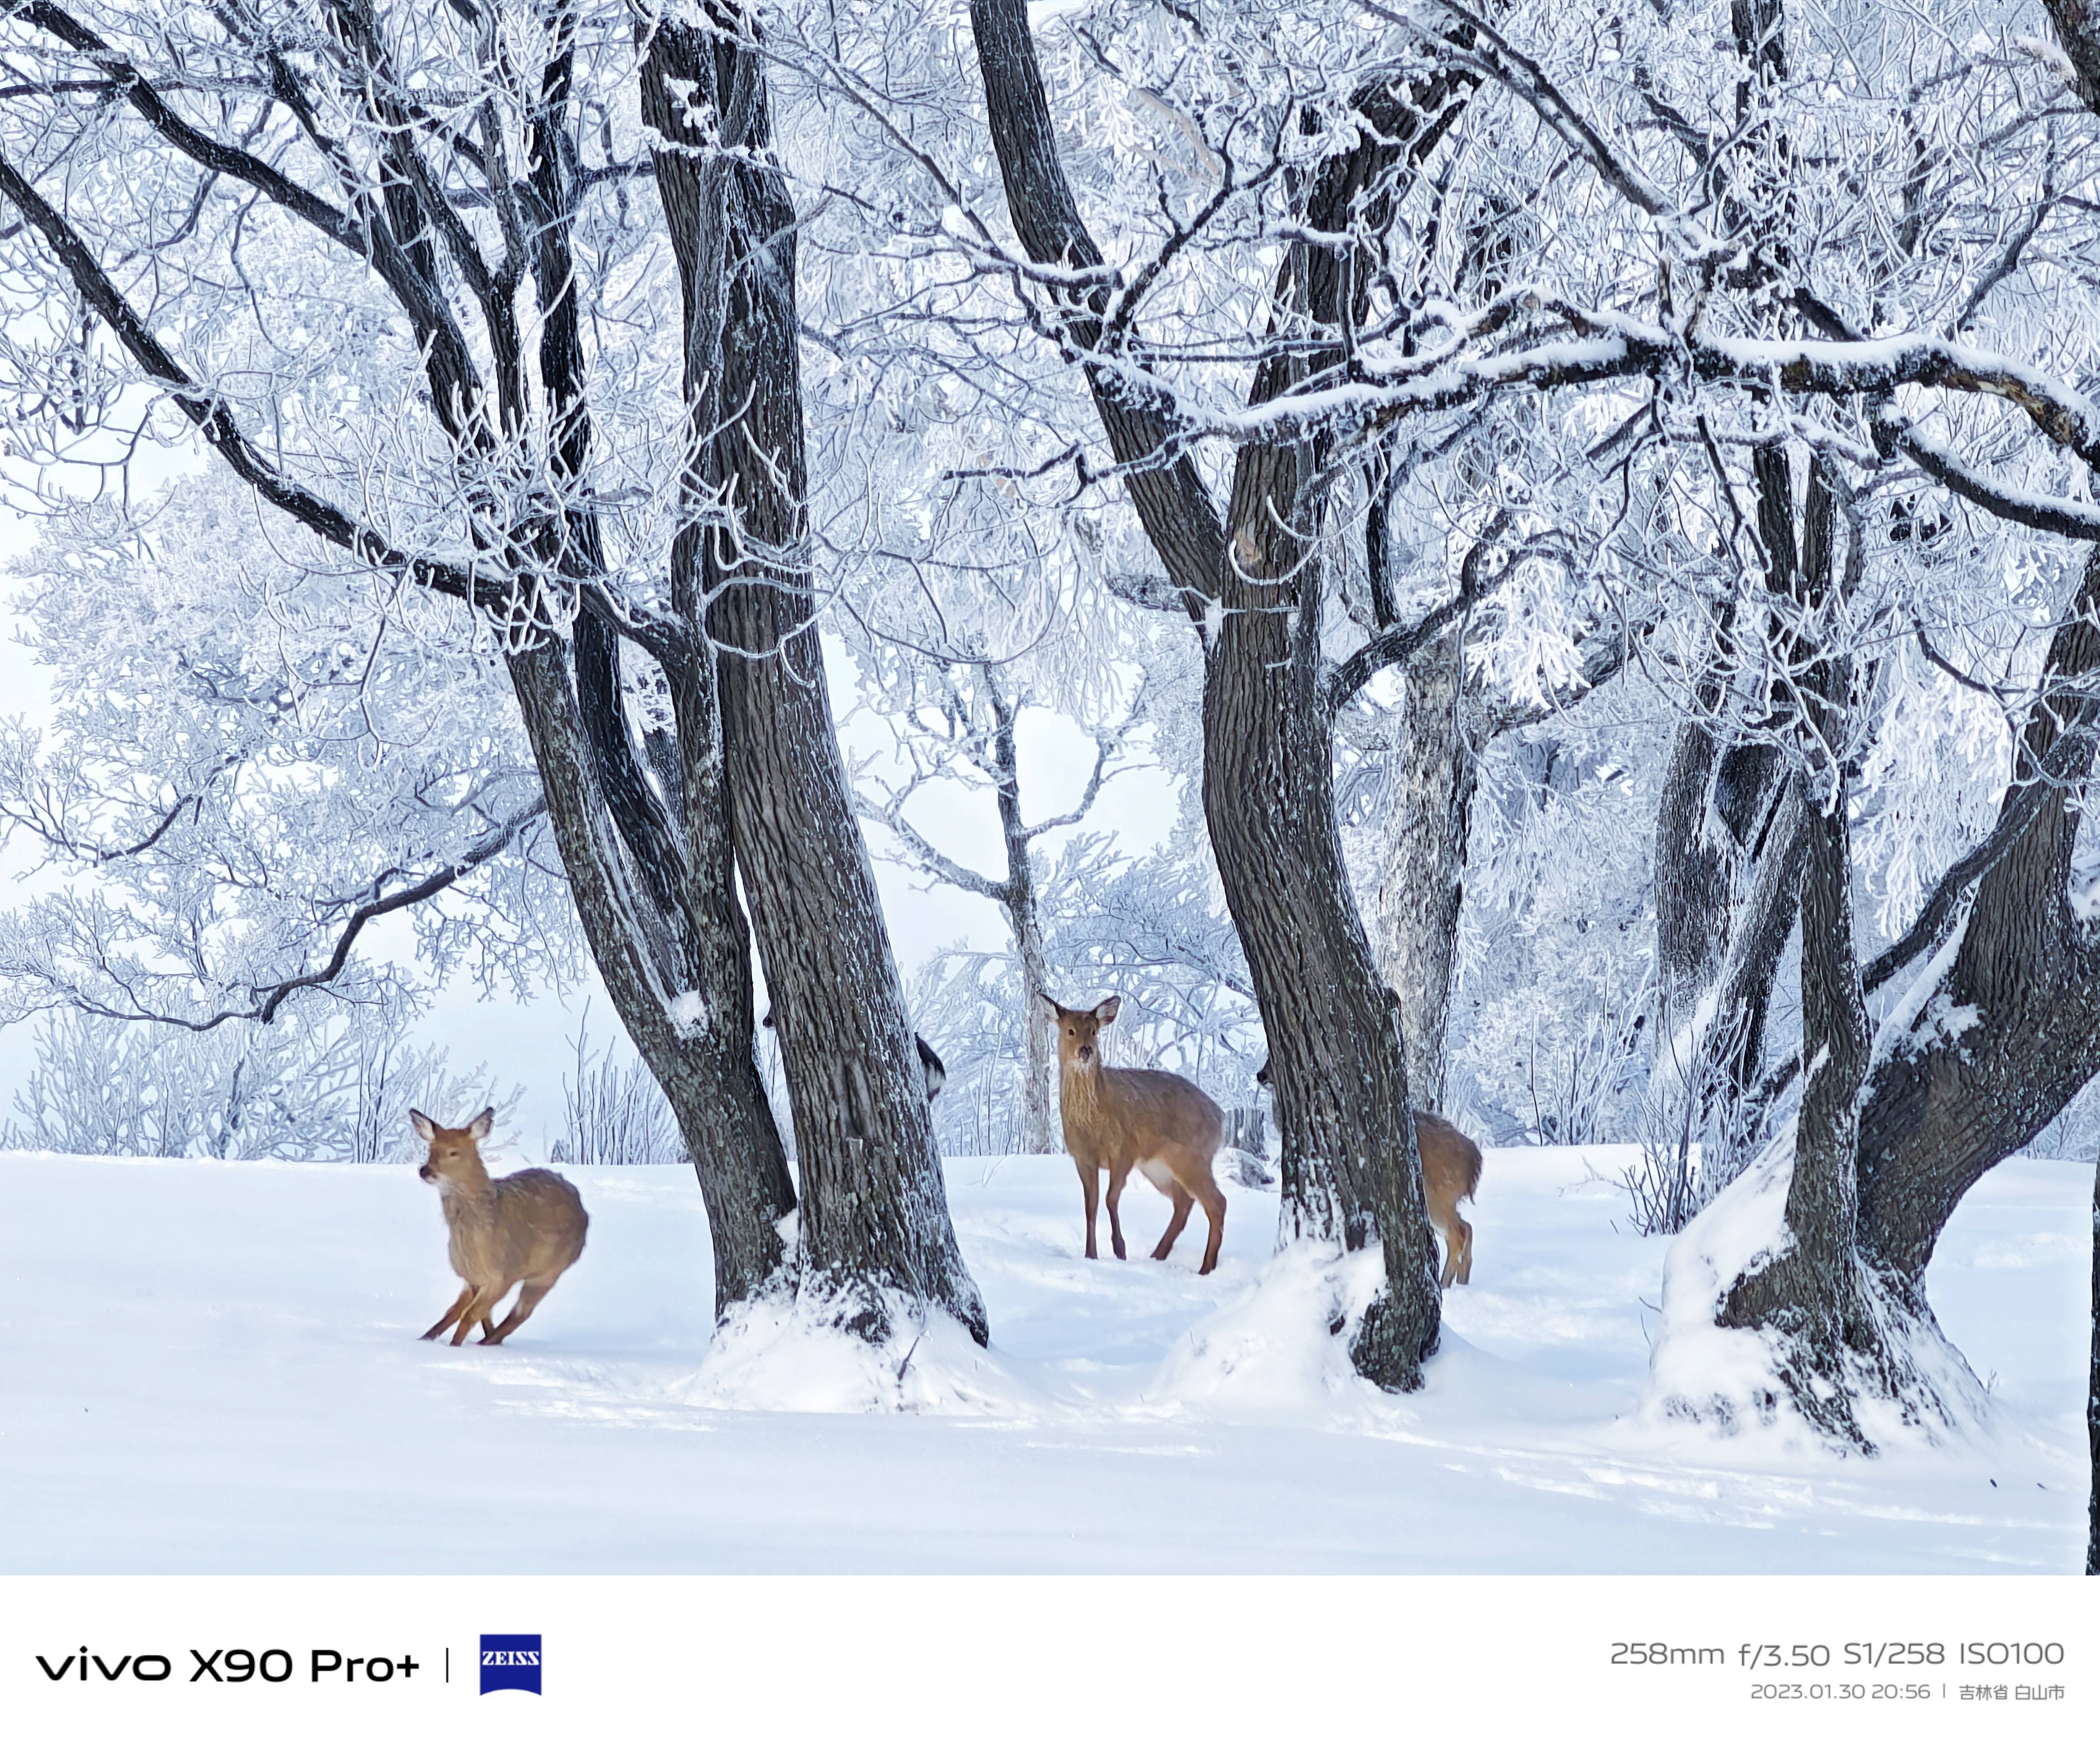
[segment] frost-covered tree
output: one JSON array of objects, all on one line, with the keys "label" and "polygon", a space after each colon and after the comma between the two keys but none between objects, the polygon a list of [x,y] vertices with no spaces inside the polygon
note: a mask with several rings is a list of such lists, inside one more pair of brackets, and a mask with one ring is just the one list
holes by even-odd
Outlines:
[{"label": "frost-covered tree", "polygon": [[[857,776],[862,815],[886,831],[896,857],[926,878],[996,903],[1012,936],[1017,986],[1010,1002],[1021,1021],[1021,1136],[1025,1151],[1042,1153],[1053,1150],[1052,1086],[1055,1053],[1043,1008],[1034,998],[1052,987],[1041,893],[1046,875],[1036,844],[1046,837],[1083,824],[1093,809],[1104,784],[1122,769],[1116,765],[1140,710],[1141,695],[1114,722],[1092,731],[1096,756],[1075,803],[1068,809],[1030,819],[1022,804],[1018,725],[1021,714],[1036,702],[1025,668],[986,660],[929,664],[914,655],[878,645],[863,661],[862,670],[890,734],[889,761],[863,762]],[[973,792],[990,792],[997,814],[1004,871],[985,873],[945,852],[913,822],[907,808],[923,788],[953,783]]]},{"label": "frost-covered tree", "polygon": [[[1692,360],[1726,328],[1758,339],[1762,378],[1719,377],[1690,428],[1712,471],[1684,518],[1711,531],[1734,575],[1681,668],[1686,713],[1705,721],[1712,752],[1688,764],[1682,740],[1665,793],[1696,807],[1673,833],[1668,801],[1657,845],[1705,859],[1717,847],[1723,906],[1693,957],[1664,947],[1665,972],[1713,968],[1696,1009],[1743,1060],[1733,1083],[1769,1098],[1789,1075],[1762,1079],[1759,1024],[1796,909],[1801,1038],[1793,1109],[1753,1174],[1716,1202],[1675,1252],[1670,1321],[1754,1335],[1770,1376],[1759,1389],[1712,1385],[1666,1336],[1657,1364],[1665,1398],[1683,1412],[1736,1419],[1786,1407],[1838,1443],[1868,1445],[1875,1421],[1958,1418],[1974,1386],[1937,1339],[1923,1275],[1945,1219],[1974,1179],[2055,1116],[2100,1066],[2100,1034],[2077,797],[2090,772],[2100,572],[2059,539],[2100,536],[2088,505],[2100,423],[2071,381],[2090,368],[2092,278],[2080,261],[2096,145],[2089,123],[2065,128],[2049,61],[2005,36],[1889,33],[1880,10],[1794,11],[1771,4],[1732,9],[1732,66],[1644,24],[1627,55],[1644,77],[1618,90],[1558,49],[1527,51],[1468,13],[1485,69],[1532,105],[1631,205],[1654,217]],[[1884,845],[1937,864],[1956,826],[1934,739],[1904,736],[1922,666],[1997,703],[2010,768],[1983,840],[1945,865],[1886,950],[1864,957],[1855,897],[1868,776],[1881,796]],[[1990,624],[2028,618],[1987,680],[1972,668]],[[1671,247],[1695,226],[1728,245],[1698,262]],[[1907,970],[1912,977],[1874,1018],[1866,996]],[[1723,819],[1734,850],[1701,827],[1705,813]]]},{"label": "frost-covered tree", "polygon": [[1494,1143],[1577,1143],[1643,1138],[1648,1021],[1652,1007],[1653,938],[1647,826],[1652,821],[1657,747],[1667,739],[1665,703],[1639,690],[1631,678],[1548,723],[1498,739],[1483,752],[1452,988],[1446,1109]]},{"label": "frost-covered tree", "polygon": [[[430,10],[345,0],[197,8],[39,3],[0,16],[0,205],[11,213],[3,272],[42,320],[11,328],[6,359],[17,446],[43,464],[106,464],[139,433],[194,441],[271,505],[364,570],[471,607],[501,655],[584,935],[629,1032],[675,1108],[707,1199],[722,1307],[792,1279],[817,1318],[879,1339],[899,1310],[946,1310],[982,1336],[983,1307],[955,1248],[899,984],[833,733],[818,640],[801,390],[794,205],[779,155],[759,22],[740,9],[471,4]],[[781,1029],[802,1174],[793,1187],[753,1058],[750,953],[754,933]],[[626,676],[658,670],[674,734],[651,749],[626,708]],[[799,1207],[795,1257],[780,1221]]]},{"label": "frost-covered tree", "polygon": [[42,869],[42,894],[0,919],[0,1012],[17,1016],[58,1006],[108,1020],[205,1030],[247,1020],[269,1025],[289,1000],[370,1002],[364,989],[389,978],[365,957],[374,925],[399,915],[412,923],[425,981],[464,972],[518,991],[572,963],[573,928],[535,765],[509,703],[499,658],[463,607],[329,561],[293,522],[258,518],[247,493],[207,475],[132,516],[106,500],[58,513],[16,571],[24,582],[14,602],[31,650],[51,680],[50,722],[0,730],[0,831]]},{"label": "frost-covered tree", "polygon": [[681,1161],[683,1149],[675,1115],[646,1066],[615,1041],[593,1051],[589,1037],[588,1002],[571,1044],[574,1056],[573,1073],[563,1078],[563,1118],[562,1135],[549,1149],[554,1162],[580,1164],[662,1164]]},{"label": "frost-covered tree", "polygon": [[[1485,569],[1573,530],[1571,579],[1589,583],[1603,562],[1648,568],[1684,651],[1725,622],[1723,683],[1708,702],[1696,665],[1679,673],[1680,707],[1764,749],[1802,825],[1774,846],[1824,861],[1820,880],[1780,858],[1774,885],[1797,897],[1851,862],[1821,836],[1850,777],[1815,756],[1836,733],[1800,704],[1816,677],[1879,686],[1867,646],[1899,603],[1921,505],[1946,496],[2062,537],[2090,533],[2080,486],[2100,429],[2062,368],[2082,355],[2076,248],[2092,155],[2054,125],[2046,65],[1961,27],[1890,32],[1883,9],[1834,7],[1793,25],[1774,6],[1612,15],[1589,32],[1530,8],[1485,15],[1457,4],[1383,15],[1393,35],[1299,18],[1242,38],[1237,18],[1043,24],[1047,59],[1020,7],[982,0],[972,15],[1014,235],[1037,271],[1032,310],[1085,374],[1113,459],[1170,584],[1211,632],[1206,793],[1212,839],[1277,1054],[1290,1201],[1348,1158],[1348,1141],[1317,1147],[1300,1098],[1328,1087],[1354,1123],[1401,1140],[1399,1047],[1362,937],[1317,853],[1334,842],[1326,712],[1427,629],[1413,620],[1330,657],[1317,630],[1348,467],[1393,433],[1427,445],[1450,412],[1520,388],[1542,400],[1535,430],[1568,457],[1573,386],[1616,384],[1626,395],[1592,399],[1583,456],[1628,422],[1625,444],[1590,461],[1621,487],[1588,526],[1556,517],[1472,526]],[[1859,1135],[1865,1245],[1915,1312],[1943,1202],[1988,1160],[1876,1105],[1908,1076],[1884,1061]],[[1451,158],[1508,193],[1553,184],[1552,218],[1500,298],[1450,297],[1449,253],[1405,253],[1427,237]],[[2079,999],[2061,1029],[2005,990],[1996,1013],[2007,1046],[1996,1104],[2021,1112],[1988,1149],[2009,1150],[2064,1101],[2068,1041],[2090,1038]],[[1058,123],[1144,90],[1202,143],[1182,183],[1122,184],[1096,146],[1067,147]],[[1380,1381],[1402,1382],[1435,1332],[1406,1259],[1415,1216],[1370,1197],[1361,1235],[1385,1237],[1392,1303],[1357,1337],[1357,1358]],[[1847,547],[1853,519],[1897,535],[1864,593],[1811,575]],[[2058,1006],[2079,992],[2080,955],[2061,927],[2027,940],[2054,964],[2027,969]],[[2076,603],[2032,701],[2061,723],[2059,683],[2080,669]],[[2071,919],[2060,885],[2035,871],[2010,913]],[[1674,527],[1661,549],[1617,545],[1627,512]],[[1405,1197],[1414,1165],[1405,1153],[1365,1184]],[[1861,1344],[1886,1364],[1910,1344],[1897,1325]],[[1255,381],[1247,399],[1202,368],[1229,359]],[[1811,481],[1848,535],[1814,535]],[[1745,1320],[1773,1337],[1795,1319],[1775,1304]],[[2063,803],[2054,784],[2020,810],[2029,826]],[[1842,1008],[1804,992],[1803,1012],[1834,1030]],[[2026,735],[2032,762],[2058,741],[2037,720]],[[1840,645],[1807,625],[1846,606]],[[1233,250],[1271,239],[1235,281]],[[2069,778],[2076,734],[2045,778]],[[1210,482],[1232,479],[1222,518]]]},{"label": "frost-covered tree", "polygon": [[408,1046],[399,994],[332,1008],[300,1000],[269,1025],[243,1019],[210,1032],[116,1021],[77,1010],[49,1013],[35,1033],[35,1065],[16,1096],[5,1138],[15,1148],[92,1155],[406,1162],[418,1153],[408,1121],[409,1108],[463,1117],[490,1105],[509,1111],[523,1092],[500,1090],[483,1065],[458,1074],[442,1048]]}]

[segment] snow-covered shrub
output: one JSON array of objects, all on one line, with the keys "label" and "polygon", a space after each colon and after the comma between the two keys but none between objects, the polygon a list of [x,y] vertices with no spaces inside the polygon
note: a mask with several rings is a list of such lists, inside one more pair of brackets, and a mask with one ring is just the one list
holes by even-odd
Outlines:
[{"label": "snow-covered shrub", "polygon": [[[1025,1150],[1023,1006],[1019,959],[1010,949],[986,953],[957,946],[938,952],[920,966],[907,992],[915,1029],[942,1056],[948,1074],[941,1096],[932,1108],[937,1137],[945,1153],[977,1156],[1002,1155]],[[1054,1105],[1051,1118],[1053,1140],[1060,1135]]]},{"label": "snow-covered shrub", "polygon": [[420,1156],[407,1119],[411,1106],[449,1122],[489,1105],[514,1109],[523,1091],[497,1091],[485,1067],[455,1074],[443,1050],[406,1044],[392,1008],[376,1006],[337,1014],[284,1015],[271,1026],[238,1021],[210,1031],[118,1022],[71,1011],[51,1014],[35,1034],[36,1065],[16,1096],[6,1142],[17,1148],[90,1155],[398,1162]]},{"label": "snow-covered shrub", "polygon": [[576,1061],[573,1076],[563,1078],[564,1132],[549,1151],[552,1162],[585,1165],[658,1164],[686,1162],[686,1149],[674,1113],[660,1085],[638,1057],[620,1039],[594,1052],[588,1034],[588,1003],[575,1037],[570,1039]]}]

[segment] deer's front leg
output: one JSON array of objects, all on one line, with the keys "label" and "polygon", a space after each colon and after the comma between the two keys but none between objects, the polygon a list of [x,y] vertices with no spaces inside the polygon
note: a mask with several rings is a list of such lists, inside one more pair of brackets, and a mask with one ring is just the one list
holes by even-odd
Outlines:
[{"label": "deer's front leg", "polygon": [[1085,1214],[1085,1257],[1090,1259],[1097,1259],[1096,1233],[1096,1211],[1100,1190],[1100,1174],[1098,1166],[1082,1165],[1079,1171],[1083,1188]]}]

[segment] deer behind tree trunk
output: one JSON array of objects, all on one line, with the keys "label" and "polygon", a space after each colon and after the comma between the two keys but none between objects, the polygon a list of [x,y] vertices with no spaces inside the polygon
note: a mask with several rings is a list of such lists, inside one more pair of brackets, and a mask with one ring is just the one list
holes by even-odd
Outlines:
[{"label": "deer behind tree trunk", "polygon": [[[1472,1259],[1472,1227],[1456,1211],[1459,1202],[1476,1197],[1484,1162],[1478,1145],[1445,1118],[1417,1108],[1413,1113],[1423,1173],[1424,1197],[1429,1219],[1445,1240],[1445,1259],[1439,1287],[1447,1290],[1453,1283],[1468,1284]],[[1256,1075],[1256,1083],[1266,1088],[1272,1083],[1270,1063],[1265,1062]]]}]

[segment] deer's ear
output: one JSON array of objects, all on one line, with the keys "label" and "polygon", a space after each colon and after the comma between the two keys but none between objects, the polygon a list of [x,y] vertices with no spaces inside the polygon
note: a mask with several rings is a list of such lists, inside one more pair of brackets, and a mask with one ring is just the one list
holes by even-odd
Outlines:
[{"label": "deer's ear", "polygon": [[1059,1021],[1062,1015],[1063,1008],[1046,993],[1039,993],[1037,996],[1049,1021],[1053,1024]]},{"label": "deer's ear", "polygon": [[477,1141],[485,1139],[492,1129],[494,1119],[493,1108],[489,1106],[479,1113],[468,1125],[467,1131],[471,1138]]},{"label": "deer's ear", "polygon": [[411,1123],[417,1136],[427,1144],[434,1140],[437,1126],[429,1118],[412,1107],[408,1112]]},{"label": "deer's ear", "polygon": [[1113,1024],[1119,1012],[1120,1000],[1118,995],[1111,995],[1099,1004],[1095,1009],[1095,1015],[1102,1025]]}]

